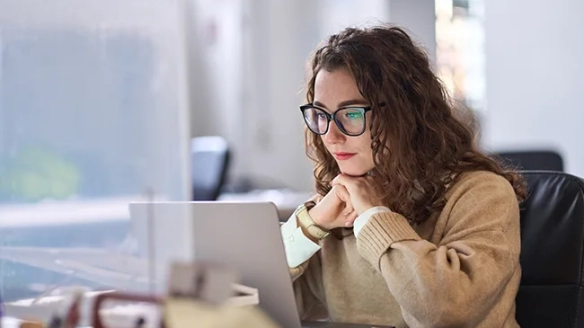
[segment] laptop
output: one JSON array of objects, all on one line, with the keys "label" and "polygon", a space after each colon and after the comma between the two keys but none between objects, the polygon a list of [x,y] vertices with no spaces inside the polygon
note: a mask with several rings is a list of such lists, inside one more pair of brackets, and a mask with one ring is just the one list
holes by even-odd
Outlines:
[{"label": "laptop", "polygon": [[146,241],[154,242],[154,247],[149,247],[158,251],[157,260],[167,261],[192,258],[197,261],[212,261],[226,265],[236,271],[240,279],[239,283],[258,289],[261,309],[282,327],[291,328],[330,327],[372,327],[365,325],[352,325],[323,322],[301,322],[295,300],[291,278],[287,264],[277,211],[274,204],[267,202],[146,202],[129,204],[133,230],[140,245],[147,245]]}]

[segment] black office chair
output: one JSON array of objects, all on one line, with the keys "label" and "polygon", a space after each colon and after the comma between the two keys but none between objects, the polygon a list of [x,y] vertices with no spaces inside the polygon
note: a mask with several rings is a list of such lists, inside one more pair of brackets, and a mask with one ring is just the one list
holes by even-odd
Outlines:
[{"label": "black office chair", "polygon": [[536,150],[530,151],[524,150],[526,151],[513,151],[501,152],[494,154],[494,155],[505,163],[519,170],[536,170],[555,171],[564,172],[564,165],[562,156],[557,152],[550,150]]},{"label": "black office chair", "polygon": [[584,274],[584,181],[572,175],[560,172],[524,171],[523,175],[527,181],[530,196],[521,204],[521,229],[522,247],[520,260],[522,268],[522,278],[517,300],[517,309],[516,316],[521,327],[547,327],[561,328],[584,327],[584,292],[583,288]]},{"label": "black office chair", "polygon": [[204,137],[196,137],[191,140],[191,165],[193,200],[198,201],[214,201],[219,197],[221,190],[225,183],[230,162],[230,152],[228,144],[224,138],[216,136],[206,136]]}]

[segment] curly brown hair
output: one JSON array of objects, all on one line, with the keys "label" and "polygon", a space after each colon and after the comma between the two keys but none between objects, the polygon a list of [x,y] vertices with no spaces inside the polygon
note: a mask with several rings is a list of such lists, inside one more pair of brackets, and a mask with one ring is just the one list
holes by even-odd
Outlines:
[{"label": "curly brown hair", "polygon": [[[443,208],[448,187],[464,172],[484,170],[493,172],[506,178],[512,185],[520,202],[526,194],[524,181],[518,173],[507,169],[500,163],[479,151],[476,140],[475,125],[465,122],[440,81],[433,72],[425,52],[417,46],[403,29],[393,26],[379,26],[369,28],[348,28],[328,38],[312,55],[306,97],[309,103],[313,103],[316,74],[321,70],[348,69],[352,74],[361,93],[372,107],[371,133],[376,175],[383,198],[388,207],[404,216],[413,223],[421,223]],[[329,153],[320,137],[306,129],[306,153],[315,163],[314,173],[318,195],[325,195],[331,188],[331,182],[340,172],[335,160]]]}]

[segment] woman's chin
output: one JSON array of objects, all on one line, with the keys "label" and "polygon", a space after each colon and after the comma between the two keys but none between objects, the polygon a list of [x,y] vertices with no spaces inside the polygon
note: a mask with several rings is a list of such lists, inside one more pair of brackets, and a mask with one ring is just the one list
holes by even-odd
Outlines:
[{"label": "woman's chin", "polygon": [[365,176],[371,170],[369,169],[358,168],[352,167],[340,167],[340,169],[341,173],[349,176],[358,177]]}]

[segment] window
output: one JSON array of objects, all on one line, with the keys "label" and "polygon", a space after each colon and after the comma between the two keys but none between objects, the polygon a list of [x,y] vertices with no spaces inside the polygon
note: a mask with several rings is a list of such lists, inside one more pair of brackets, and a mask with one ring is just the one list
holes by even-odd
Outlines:
[{"label": "window", "polygon": [[436,18],[437,64],[438,74],[452,95],[471,109],[479,112],[484,111],[486,99],[485,88],[486,81],[485,72],[484,31],[484,0],[436,0]]}]

